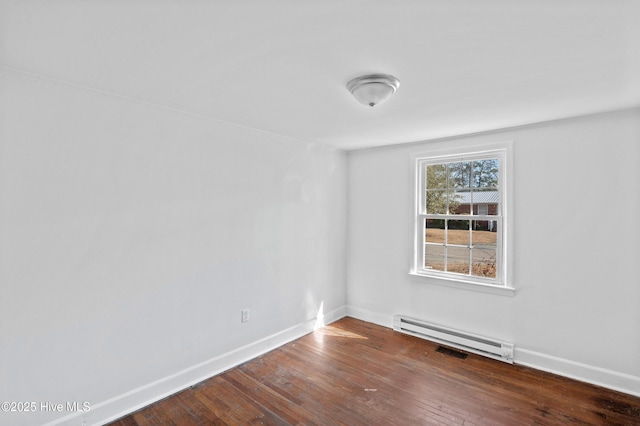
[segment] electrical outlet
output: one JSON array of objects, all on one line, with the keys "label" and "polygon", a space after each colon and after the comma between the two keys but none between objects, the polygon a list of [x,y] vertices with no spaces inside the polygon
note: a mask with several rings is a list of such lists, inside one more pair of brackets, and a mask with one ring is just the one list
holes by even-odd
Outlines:
[{"label": "electrical outlet", "polygon": [[243,309],[241,312],[241,322],[243,322],[244,323],[249,321],[249,309]]}]

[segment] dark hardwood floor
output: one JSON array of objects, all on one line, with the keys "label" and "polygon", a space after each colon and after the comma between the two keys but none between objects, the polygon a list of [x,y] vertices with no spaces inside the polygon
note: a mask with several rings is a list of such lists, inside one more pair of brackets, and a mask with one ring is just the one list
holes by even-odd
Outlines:
[{"label": "dark hardwood floor", "polygon": [[139,425],[240,425],[258,424],[279,425],[509,425],[640,425],[640,398],[520,366],[511,365],[470,354],[464,359],[437,351],[436,344],[351,318],[344,319],[114,422],[112,426]]}]

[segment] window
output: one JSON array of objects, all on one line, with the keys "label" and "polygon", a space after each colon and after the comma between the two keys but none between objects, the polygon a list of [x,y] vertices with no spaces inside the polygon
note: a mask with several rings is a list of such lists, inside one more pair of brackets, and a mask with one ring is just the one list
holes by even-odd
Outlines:
[{"label": "window", "polygon": [[507,226],[507,145],[503,148],[470,153],[415,157],[416,181],[415,241],[413,274],[431,277],[458,283],[465,287],[499,288],[513,290],[507,279]]}]

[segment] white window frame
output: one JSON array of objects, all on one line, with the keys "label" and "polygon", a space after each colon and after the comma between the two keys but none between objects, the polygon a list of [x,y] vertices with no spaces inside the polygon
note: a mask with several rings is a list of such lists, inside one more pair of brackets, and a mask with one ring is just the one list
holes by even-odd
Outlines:
[{"label": "white window frame", "polygon": [[[413,241],[413,255],[410,274],[427,280],[423,281],[440,285],[498,294],[512,295],[516,292],[512,282],[512,268],[513,260],[511,232],[513,222],[512,201],[512,142],[471,147],[461,147],[416,154],[411,159],[414,172]],[[427,165],[488,159],[497,158],[499,162],[498,186],[500,205],[498,215],[472,215],[456,215],[448,214],[436,216],[443,219],[472,220],[494,220],[498,224],[496,251],[496,278],[491,278],[454,273],[425,268],[424,263],[425,256],[424,225],[426,217],[434,218],[434,215],[427,215],[425,203],[426,187],[425,173]]]}]

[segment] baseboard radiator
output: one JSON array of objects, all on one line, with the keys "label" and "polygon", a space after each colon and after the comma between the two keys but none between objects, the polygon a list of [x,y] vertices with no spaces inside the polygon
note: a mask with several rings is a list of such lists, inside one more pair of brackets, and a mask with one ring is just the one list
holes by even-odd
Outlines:
[{"label": "baseboard radiator", "polygon": [[488,357],[509,363],[513,363],[514,351],[514,345],[510,343],[504,342],[439,325],[411,318],[401,315],[394,315],[393,330],[418,337],[470,352]]}]

